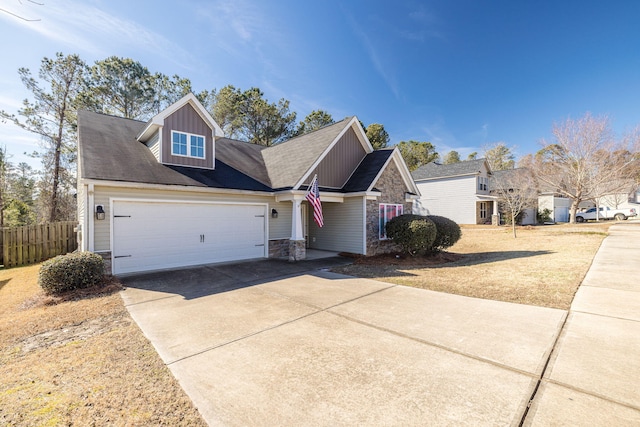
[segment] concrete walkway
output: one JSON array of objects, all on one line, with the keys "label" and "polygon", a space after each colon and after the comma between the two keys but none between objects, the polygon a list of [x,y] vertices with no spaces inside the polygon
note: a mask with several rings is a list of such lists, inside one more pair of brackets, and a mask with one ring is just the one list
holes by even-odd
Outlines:
[{"label": "concrete walkway", "polygon": [[334,257],[295,264],[272,260],[234,265],[216,266],[124,278],[127,289],[121,294],[129,311],[210,425],[244,426],[249,425],[487,425],[640,425],[640,395],[637,378],[640,372],[640,291],[636,285],[640,266],[640,227],[626,224],[612,227],[569,313],[559,310],[463,297],[334,274],[321,269],[342,261]]},{"label": "concrete walkway", "polygon": [[613,225],[594,259],[591,267],[577,293],[571,306],[567,320],[531,406],[524,425],[533,426],[563,425],[570,426],[640,426],[640,222],[630,221]]}]

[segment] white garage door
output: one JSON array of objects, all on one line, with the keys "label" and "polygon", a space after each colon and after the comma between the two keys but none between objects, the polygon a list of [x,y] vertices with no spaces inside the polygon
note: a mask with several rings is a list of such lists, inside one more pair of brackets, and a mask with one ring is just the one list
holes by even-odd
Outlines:
[{"label": "white garage door", "polygon": [[210,263],[266,257],[265,205],[231,204],[211,204],[160,202],[113,201],[113,274],[120,274]]}]

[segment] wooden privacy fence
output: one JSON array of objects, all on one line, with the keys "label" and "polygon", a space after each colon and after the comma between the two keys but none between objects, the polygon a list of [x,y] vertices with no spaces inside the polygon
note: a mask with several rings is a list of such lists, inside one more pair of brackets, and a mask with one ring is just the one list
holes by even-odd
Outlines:
[{"label": "wooden privacy fence", "polygon": [[74,230],[77,225],[75,221],[58,222],[10,228],[2,228],[0,234],[0,265],[7,267],[12,267],[36,263],[61,254],[72,252],[77,249],[77,234]]}]

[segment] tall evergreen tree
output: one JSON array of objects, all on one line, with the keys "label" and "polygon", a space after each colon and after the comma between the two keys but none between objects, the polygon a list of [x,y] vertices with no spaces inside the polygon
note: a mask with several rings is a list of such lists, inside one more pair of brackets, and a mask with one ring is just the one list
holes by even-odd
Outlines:
[{"label": "tall evergreen tree", "polygon": [[365,132],[375,151],[376,150],[386,148],[390,140],[390,137],[387,131],[385,130],[384,125],[377,123],[372,123],[365,128]]},{"label": "tall evergreen tree", "polygon": [[409,142],[402,141],[397,145],[399,150],[402,155],[405,162],[410,171],[413,171],[421,166],[432,162],[438,160],[439,155],[435,150],[435,146],[429,142],[421,142],[410,140]]},{"label": "tall evergreen tree", "polygon": [[319,129],[323,127],[334,123],[332,116],[327,112],[323,110],[313,110],[310,114],[306,116],[304,120],[299,123],[297,128],[294,135],[302,135]]},{"label": "tall evergreen tree", "polygon": [[461,161],[460,156],[458,152],[454,150],[450,151],[446,154],[445,155],[443,159],[443,164],[447,164],[445,165],[451,164],[458,163]]},{"label": "tall evergreen tree", "polygon": [[514,169],[515,165],[515,157],[511,149],[504,142],[499,142],[485,147],[484,155],[492,171],[507,170]]},{"label": "tall evergreen tree", "polygon": [[86,81],[87,87],[83,97],[83,102],[95,111],[132,119],[147,120],[156,112],[156,107],[162,102],[156,99],[156,76],[152,75],[148,69],[139,62],[129,58],[121,58],[114,56],[98,61],[91,68],[91,72]]},{"label": "tall evergreen tree", "polygon": [[44,174],[41,184],[40,201],[41,210],[40,218],[49,221],[67,219],[74,214],[65,207],[69,203],[61,203],[62,199],[71,197],[67,190],[75,188],[73,169],[69,167],[75,160],[75,147],[77,120],[77,108],[83,88],[83,80],[87,71],[87,66],[78,55],[64,55],[58,52],[53,60],[46,57],[42,60],[38,75],[39,79],[35,79],[28,68],[20,68],[18,72],[23,83],[32,94],[33,100],[26,99],[16,115],[1,111],[0,116],[9,119],[22,128],[40,136],[44,151],[37,154],[42,159]]}]

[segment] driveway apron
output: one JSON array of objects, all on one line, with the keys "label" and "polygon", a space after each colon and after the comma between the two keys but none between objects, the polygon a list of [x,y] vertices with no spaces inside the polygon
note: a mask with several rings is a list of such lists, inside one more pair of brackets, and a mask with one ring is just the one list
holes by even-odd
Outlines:
[{"label": "driveway apron", "polygon": [[346,261],[335,258],[291,264],[274,259],[233,265],[211,266],[123,278],[127,288],[122,294],[127,309],[210,425],[238,426],[255,425],[297,426],[302,425],[520,425],[566,318],[567,311],[463,297],[335,274],[323,269]]}]

